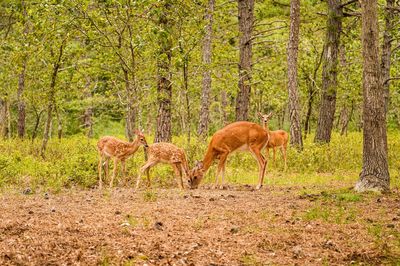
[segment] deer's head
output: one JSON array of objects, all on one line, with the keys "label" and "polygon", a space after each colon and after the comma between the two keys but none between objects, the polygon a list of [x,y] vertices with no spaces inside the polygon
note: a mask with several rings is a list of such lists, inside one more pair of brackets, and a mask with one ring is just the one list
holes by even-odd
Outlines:
[{"label": "deer's head", "polygon": [[271,112],[268,114],[263,114],[259,112],[258,111],[258,115],[261,119],[264,124],[268,124],[270,119],[272,116],[272,112]]},{"label": "deer's head", "polygon": [[203,164],[202,162],[197,162],[195,166],[189,172],[188,180],[188,184],[191,189],[196,189],[198,186],[204,175]]},{"label": "deer's head", "polygon": [[144,147],[148,147],[148,145],[144,135],[140,130],[135,130],[134,133],[137,137],[137,139],[141,145],[142,144]]}]

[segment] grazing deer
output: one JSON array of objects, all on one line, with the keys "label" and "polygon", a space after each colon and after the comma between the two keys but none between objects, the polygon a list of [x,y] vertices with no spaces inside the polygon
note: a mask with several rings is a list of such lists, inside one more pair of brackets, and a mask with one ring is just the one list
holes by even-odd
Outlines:
[{"label": "grazing deer", "polygon": [[109,160],[112,156],[114,163],[113,174],[110,183],[111,188],[117,171],[117,165],[119,160],[122,166],[123,178],[125,177],[125,161],[135,153],[141,145],[148,146],[145,137],[142,132],[136,130],[133,132],[137,135],[136,139],[132,142],[123,141],[111,136],[105,136],[100,139],[97,144],[99,155],[99,162],[98,166],[99,176],[99,188],[102,189],[102,167],[103,161],[105,168],[105,179],[108,175],[108,168]]},{"label": "grazing deer", "polygon": [[287,132],[283,130],[280,130],[270,131],[268,125],[270,119],[272,115],[272,113],[267,114],[269,115],[258,113],[259,116],[262,120],[263,128],[268,131],[269,131],[270,137],[270,138],[266,147],[266,149],[268,157],[269,157],[269,149],[272,148],[273,150],[273,162],[275,166],[276,153],[276,149],[280,147],[284,160],[284,168],[286,172],[287,166],[287,147],[289,136]]},{"label": "grazing deer", "polygon": [[[173,144],[164,142],[150,144],[146,149],[146,151],[148,158],[145,164],[141,168],[138,176],[136,185],[136,189],[138,189],[141,178],[141,174],[150,170],[150,168],[159,163],[164,163],[169,164],[172,166],[176,176],[178,184],[182,189],[184,188],[182,175],[185,174],[185,177],[187,177],[189,169],[186,157],[184,150],[178,147]],[[150,178],[147,172],[148,185],[150,186]]]},{"label": "grazing deer", "polygon": [[259,170],[259,177],[256,189],[260,189],[262,187],[266,166],[266,161],[261,151],[267,144],[269,137],[268,131],[263,129],[261,126],[255,123],[244,121],[232,123],[217,131],[212,137],[205,155],[202,162],[198,162],[194,168],[190,172],[188,181],[191,188],[197,188],[204,175],[215,159],[219,159],[215,185],[217,186],[219,181],[218,177],[221,173],[221,183],[220,188],[223,188],[224,182],[226,161],[229,154],[235,151],[249,151],[258,162]]}]

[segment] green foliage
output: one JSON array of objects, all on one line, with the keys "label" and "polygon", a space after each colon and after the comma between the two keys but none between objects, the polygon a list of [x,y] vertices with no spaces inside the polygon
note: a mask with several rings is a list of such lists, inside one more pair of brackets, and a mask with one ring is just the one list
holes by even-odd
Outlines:
[{"label": "green foliage", "polygon": [[[57,191],[61,189],[76,186],[86,188],[91,188],[97,185],[98,179],[97,169],[98,159],[96,140],[80,136],[76,136],[60,140],[52,139],[49,144],[45,159],[39,156],[40,142],[23,141],[16,139],[0,141],[0,187],[16,187],[21,188],[30,187],[35,191],[39,189]],[[288,186],[323,186],[327,184],[337,185],[338,187],[353,186],[361,170],[362,148],[360,133],[352,133],[345,137],[334,134],[331,145],[319,146],[307,141],[303,152],[298,152],[289,148],[288,165],[288,170],[283,173],[283,163],[279,152],[277,156],[277,161],[275,167],[270,157],[269,165],[265,180],[265,185]],[[226,182],[240,184],[257,184],[258,170],[256,161],[249,153],[237,152],[228,157],[226,173]],[[190,167],[193,167],[196,160],[202,160],[208,144],[200,142],[195,139],[189,144],[184,136],[173,138],[173,143],[185,149]],[[399,133],[389,133],[389,163],[392,187],[399,187],[399,169],[396,163],[400,160],[399,155],[396,151],[400,149],[400,138]],[[151,169],[152,187],[177,187],[176,180],[172,168],[168,165],[159,164]],[[127,175],[128,183],[132,184],[136,178],[138,169],[144,164],[143,150],[141,147],[134,156],[127,161]],[[335,193],[329,192],[323,195],[325,199],[333,200],[337,202],[356,202],[361,199],[359,195],[344,191],[336,191]],[[205,178],[205,183],[215,183],[215,165],[210,168]],[[144,191],[143,197],[150,201],[156,200],[157,196],[153,190]],[[147,136],[150,143],[153,136]],[[120,179],[117,175],[117,186]]]}]

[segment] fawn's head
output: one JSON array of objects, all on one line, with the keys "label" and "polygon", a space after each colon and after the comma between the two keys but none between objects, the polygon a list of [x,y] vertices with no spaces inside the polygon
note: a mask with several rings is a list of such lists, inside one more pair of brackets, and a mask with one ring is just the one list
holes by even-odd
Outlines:
[{"label": "fawn's head", "polygon": [[137,139],[141,145],[142,144],[144,147],[148,147],[148,145],[145,137],[143,133],[139,130],[135,130],[134,133],[137,137]]},{"label": "fawn's head", "polygon": [[272,112],[271,112],[268,114],[263,114],[259,112],[258,111],[258,115],[261,119],[264,124],[268,124],[270,119],[272,116]]},{"label": "fawn's head", "polygon": [[196,189],[198,186],[204,175],[203,164],[202,162],[197,162],[195,166],[189,171],[188,182],[189,187],[192,189]]}]

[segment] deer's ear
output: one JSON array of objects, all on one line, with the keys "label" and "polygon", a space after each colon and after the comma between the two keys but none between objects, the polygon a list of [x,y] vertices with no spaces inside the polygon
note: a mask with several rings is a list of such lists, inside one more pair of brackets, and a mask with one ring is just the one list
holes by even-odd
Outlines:
[{"label": "deer's ear", "polygon": [[274,112],[271,112],[268,114],[268,118],[272,117],[273,113]]},{"label": "deer's ear", "polygon": [[263,114],[259,112],[257,112],[257,115],[262,118]]},{"label": "deer's ear", "polygon": [[141,131],[136,129],[137,130],[135,130],[132,132],[136,135],[142,135],[142,132]]},{"label": "deer's ear", "polygon": [[203,168],[203,162],[201,161],[197,161],[196,164],[196,168],[200,168],[199,169]]}]

